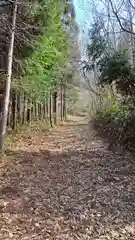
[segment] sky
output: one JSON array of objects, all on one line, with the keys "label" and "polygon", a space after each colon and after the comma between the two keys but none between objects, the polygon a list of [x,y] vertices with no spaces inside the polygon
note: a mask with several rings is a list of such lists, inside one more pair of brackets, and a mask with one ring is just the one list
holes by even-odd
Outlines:
[{"label": "sky", "polygon": [[91,16],[90,1],[88,0],[73,0],[75,8],[76,16],[76,20],[78,24],[79,32],[78,41],[79,39],[79,44],[81,52],[82,58],[86,59],[85,58],[85,52],[86,46],[88,39],[87,35],[89,27],[89,23],[91,22]]},{"label": "sky", "polygon": [[87,20],[89,23],[91,12],[90,7],[91,5],[89,0],[73,0],[75,8],[76,14],[76,19],[78,23],[82,26],[86,26],[87,24]]},{"label": "sky", "polygon": [[[101,17],[101,19],[103,19],[107,29],[109,28],[113,35],[109,34],[112,38],[112,45],[114,39],[114,48],[116,44],[116,41],[120,41],[120,27],[117,20],[114,18],[112,14],[111,15],[111,22],[109,19],[109,25],[108,22],[108,18],[107,11],[109,8],[112,13],[110,5],[106,5],[106,1],[97,0],[93,2],[97,5],[92,4],[93,0],[71,0],[74,4],[76,16],[76,21],[78,25],[79,32],[78,36],[78,40],[80,49],[81,55],[82,60],[87,60],[86,53],[86,47],[88,43],[88,30],[90,27],[94,19],[95,22],[95,15],[96,13],[96,17]],[[134,25],[133,25],[135,28],[135,13],[134,9],[130,6],[130,11],[128,10],[129,8],[126,8],[130,5],[120,4],[122,3],[121,1],[123,0],[113,0],[113,4],[114,2],[117,10],[119,9],[119,15],[121,19],[125,18],[130,20],[130,13],[128,13],[131,11],[132,18],[132,22],[134,19]],[[114,35],[116,36],[114,37],[113,38],[114,34],[113,33],[114,31],[118,33]],[[134,1],[135,0],[131,0],[133,4]],[[96,10],[95,12],[95,8],[96,6]]]}]

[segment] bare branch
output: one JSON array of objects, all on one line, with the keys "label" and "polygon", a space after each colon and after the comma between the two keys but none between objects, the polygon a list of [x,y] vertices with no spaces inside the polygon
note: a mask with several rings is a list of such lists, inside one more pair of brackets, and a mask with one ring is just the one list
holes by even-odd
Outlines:
[{"label": "bare branch", "polygon": [[90,80],[86,74],[84,70],[82,72],[83,77],[85,80],[87,84],[89,89],[87,89],[96,95],[96,96],[100,96],[100,98],[103,94],[100,93],[93,89],[93,88],[90,83]]},{"label": "bare branch", "polygon": [[132,4],[131,0],[129,0],[129,2],[133,9],[135,10],[135,6]]},{"label": "bare branch", "polygon": [[130,34],[135,35],[135,32],[129,30],[124,27],[122,23],[118,14],[118,11],[115,10],[113,5],[112,0],[109,0],[112,10],[114,14],[115,15],[120,27],[121,27],[122,30]]}]

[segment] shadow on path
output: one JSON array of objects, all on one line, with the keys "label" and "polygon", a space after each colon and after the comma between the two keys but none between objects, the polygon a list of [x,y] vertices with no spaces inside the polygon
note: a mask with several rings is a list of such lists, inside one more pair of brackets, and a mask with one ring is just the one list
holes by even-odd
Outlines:
[{"label": "shadow on path", "polygon": [[94,240],[119,239],[135,239],[135,162],[131,155],[126,154],[123,156],[107,150],[107,146],[99,139],[95,139],[94,134],[92,137],[92,129],[89,133],[89,127],[85,125],[79,125],[75,126],[65,126],[59,127],[41,138],[34,141],[30,139],[24,151],[23,143],[12,150],[8,149],[8,161],[3,163],[0,169],[0,239],[28,240],[35,239],[35,240],[42,239],[46,240],[55,239],[67,240],[76,239]]}]

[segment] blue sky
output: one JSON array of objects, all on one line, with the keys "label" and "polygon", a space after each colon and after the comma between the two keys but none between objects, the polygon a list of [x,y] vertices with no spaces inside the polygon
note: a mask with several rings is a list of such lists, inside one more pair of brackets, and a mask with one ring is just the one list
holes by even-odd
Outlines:
[{"label": "blue sky", "polygon": [[90,1],[88,0],[73,0],[75,8],[76,14],[76,19],[82,29],[83,28],[88,29],[87,22],[89,23],[91,18],[90,3]]},{"label": "blue sky", "polygon": [[87,36],[90,20],[91,22],[91,16],[90,5],[90,1],[88,0],[73,0],[75,8],[76,16],[76,20],[78,24],[79,32],[79,43],[82,54],[82,58],[85,54],[85,46],[87,43]]},{"label": "blue sky", "polygon": [[76,13],[76,17],[77,23],[78,21],[81,25],[84,21],[84,11],[83,7],[84,3],[83,5],[79,2],[82,2],[78,0],[74,0],[74,4]]}]

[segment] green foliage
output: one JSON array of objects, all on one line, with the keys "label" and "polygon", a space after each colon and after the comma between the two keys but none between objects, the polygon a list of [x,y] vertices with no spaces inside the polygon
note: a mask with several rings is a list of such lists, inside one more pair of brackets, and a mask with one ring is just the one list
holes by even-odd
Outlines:
[{"label": "green foliage", "polygon": [[104,85],[115,83],[115,85],[118,91],[119,92],[124,95],[134,95],[135,91],[135,72],[132,68],[129,62],[128,56],[128,52],[126,50],[124,51],[118,51],[112,50],[108,42],[107,36],[103,35],[102,26],[102,24],[97,22],[98,23],[94,23],[92,27],[89,31],[89,36],[90,42],[87,47],[87,53],[89,60],[87,64],[85,65],[84,69],[87,71],[93,71],[93,63],[96,64],[96,68],[99,74],[99,76],[98,80],[99,84]]},{"label": "green foliage", "polygon": [[[109,45],[108,41],[107,36],[103,35],[101,23],[95,23],[89,33],[90,41],[89,45],[87,47],[87,53],[89,61],[85,65],[84,70],[89,72],[93,71],[93,61],[98,73],[98,83],[103,86],[100,105],[98,105],[96,101],[97,108],[93,116],[93,122],[96,128],[101,135],[108,138],[112,138],[116,144],[119,143],[131,149],[131,146],[134,146],[135,142],[135,85],[135,70],[131,65],[129,61],[128,54],[128,50],[120,51],[112,50]],[[120,92],[119,97],[117,96]],[[110,95],[108,94],[110,90]]]},{"label": "green foliage", "polygon": [[55,85],[59,82],[62,76],[62,71],[67,67],[68,57],[68,37],[67,33],[64,29],[61,22],[61,13],[62,9],[59,1],[49,0],[48,1],[42,0],[38,0],[35,4],[31,11],[26,13],[33,16],[34,22],[35,20],[41,30],[41,34],[35,42],[31,42],[32,48],[28,51],[27,58],[25,55],[24,62],[24,66],[25,66],[23,74],[21,83],[23,88],[32,98],[36,98],[40,101],[44,100],[46,93],[52,90]]},{"label": "green foliage", "polygon": [[135,112],[135,107],[133,103],[123,104],[119,105],[115,102],[105,111],[100,111],[102,112],[102,116],[110,121],[112,121],[116,124],[120,124],[122,126],[129,123],[132,117]]},{"label": "green foliage", "polygon": [[118,92],[119,90],[122,94],[131,95],[134,93],[135,87],[135,75],[133,70],[132,69],[127,57],[127,53],[125,52],[116,52],[111,56],[106,56],[100,60],[99,65],[98,63],[100,73],[100,77],[99,80],[101,84],[111,84],[114,82],[115,82]]},{"label": "green foliage", "polygon": [[135,138],[135,104],[130,102],[126,104],[121,104],[121,106],[119,107],[112,108],[112,107],[106,111],[101,110],[96,113],[96,118],[94,118],[93,122],[95,127],[99,134],[106,137],[115,143],[115,145],[120,144],[124,146],[127,149],[131,151],[133,150],[134,152]]},{"label": "green foliage", "polygon": [[97,23],[95,23],[91,26],[93,27],[89,30],[89,38],[90,42],[87,46],[87,55],[92,61],[92,62],[96,60],[99,60],[105,52],[106,47],[107,43],[104,37],[101,32],[101,26],[102,28],[101,24]]}]

